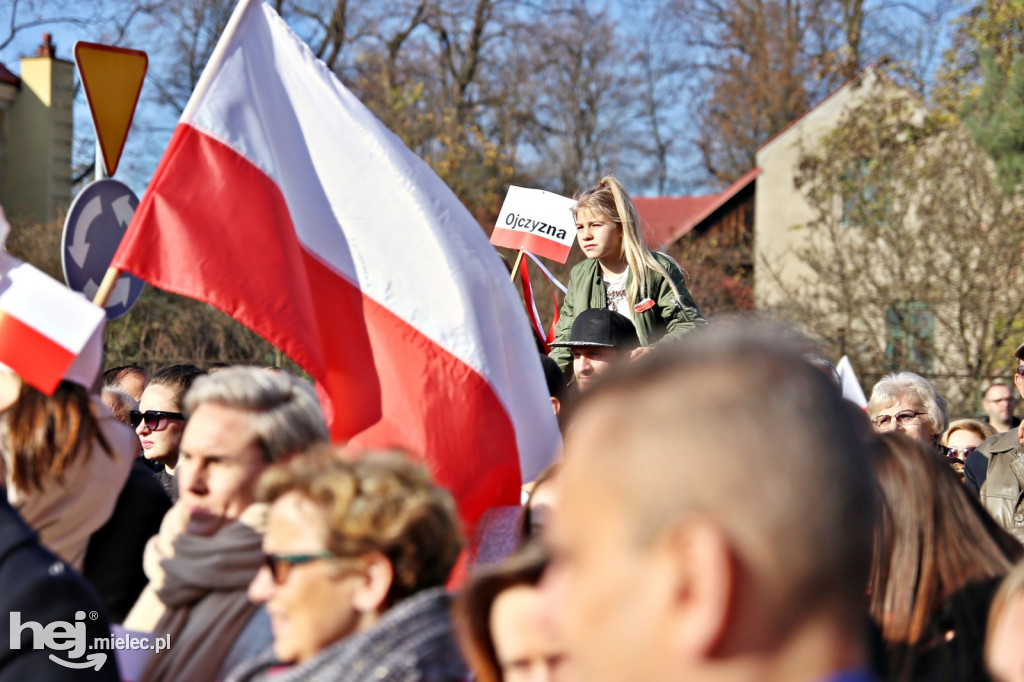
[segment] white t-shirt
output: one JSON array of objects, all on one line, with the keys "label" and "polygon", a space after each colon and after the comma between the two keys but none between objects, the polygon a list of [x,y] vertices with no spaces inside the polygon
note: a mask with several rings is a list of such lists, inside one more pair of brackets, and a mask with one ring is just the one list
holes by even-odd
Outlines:
[{"label": "white t-shirt", "polygon": [[631,315],[631,311],[626,290],[626,284],[628,276],[628,268],[619,275],[615,276],[604,274],[603,281],[606,291],[606,304],[608,308],[623,315],[628,319],[632,319]]}]

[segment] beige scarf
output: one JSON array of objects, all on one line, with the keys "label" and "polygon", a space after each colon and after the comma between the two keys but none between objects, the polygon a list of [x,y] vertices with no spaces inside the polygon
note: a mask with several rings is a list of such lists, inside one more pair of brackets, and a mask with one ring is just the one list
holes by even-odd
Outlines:
[{"label": "beige scarf", "polygon": [[262,537],[265,527],[267,505],[255,504],[247,508],[238,520],[225,526],[212,537],[200,537],[184,533],[188,515],[180,502],[167,513],[158,535],[148,542],[144,558],[144,566],[149,582],[123,625],[128,629],[152,632],[156,636],[170,636],[170,648],[149,658],[139,681],[215,680],[236,638],[257,609],[247,598],[247,589],[262,563]]},{"label": "beige scarf", "polygon": [[[117,422],[98,396],[91,396],[90,401],[99,428],[111,449],[109,453],[94,439],[88,452],[81,452],[68,467],[61,482],[47,478],[41,490],[25,491],[17,489],[7,472],[7,495],[9,503],[18,510],[24,520],[38,533],[41,543],[77,570],[81,571],[89,541],[93,533],[109,520],[121,490],[124,486],[139,450],[139,438],[131,429]],[[3,442],[0,460],[9,457]],[[5,427],[0,427],[0,434],[6,434]],[[5,435],[0,435],[0,442],[5,441]],[[5,468],[0,461],[0,472]]]}]

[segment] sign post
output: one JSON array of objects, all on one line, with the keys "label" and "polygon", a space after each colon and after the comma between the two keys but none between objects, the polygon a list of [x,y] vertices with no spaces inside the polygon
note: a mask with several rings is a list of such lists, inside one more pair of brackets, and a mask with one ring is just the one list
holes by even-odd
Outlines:
[{"label": "sign post", "polygon": [[[548,348],[547,343],[552,340],[559,313],[554,291],[552,297],[555,304],[554,317],[550,331],[545,334],[534,298],[528,271],[523,261],[523,255],[529,252],[536,262],[535,254],[563,263],[567,260],[576,236],[576,224],[572,211],[576,203],[574,200],[541,190],[510,186],[490,239],[490,244],[519,250],[509,278],[514,282],[517,274],[521,274],[524,302],[534,330],[546,352]],[[557,283],[547,270],[541,266],[547,276]]]}]

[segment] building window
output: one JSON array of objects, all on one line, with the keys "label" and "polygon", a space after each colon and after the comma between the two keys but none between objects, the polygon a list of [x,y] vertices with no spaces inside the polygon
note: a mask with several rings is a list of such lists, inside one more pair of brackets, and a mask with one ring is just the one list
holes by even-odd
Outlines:
[{"label": "building window", "polygon": [[934,316],[931,306],[922,302],[910,301],[895,304],[888,309],[886,315],[886,356],[889,371],[906,370],[922,373],[931,373],[934,360]]},{"label": "building window", "polygon": [[878,163],[867,159],[860,159],[854,165],[843,172],[841,183],[842,201],[842,213],[841,222],[843,226],[860,226],[871,225],[883,227],[888,225],[892,208],[892,197],[888,189],[891,178],[891,170],[887,167],[879,167]]}]

